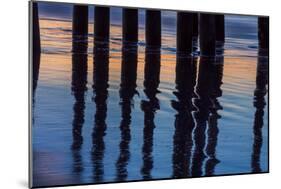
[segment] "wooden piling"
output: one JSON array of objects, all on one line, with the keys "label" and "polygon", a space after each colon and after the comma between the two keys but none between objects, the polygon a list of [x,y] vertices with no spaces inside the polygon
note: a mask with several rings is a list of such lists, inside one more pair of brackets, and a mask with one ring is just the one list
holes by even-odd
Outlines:
[{"label": "wooden piling", "polygon": [[33,89],[33,97],[34,99],[35,91],[37,86],[38,76],[39,78],[40,60],[41,47],[40,42],[40,31],[39,22],[38,9],[38,5],[36,2],[32,2],[32,37],[31,35],[32,41],[32,71]]},{"label": "wooden piling", "polygon": [[74,5],[73,9],[73,13],[72,32],[72,52],[77,53],[85,53],[87,52],[88,42],[87,44],[88,34],[88,6],[82,5]]},{"label": "wooden piling", "polygon": [[33,18],[32,25],[32,36],[33,40],[32,38],[33,44],[33,54],[37,54],[41,52],[40,35],[39,19],[38,12],[38,3],[34,2],[32,4],[32,20]]},{"label": "wooden piling", "polygon": [[88,35],[88,6],[82,5],[74,5],[73,10],[73,24],[72,22],[73,32],[72,30],[73,35]]},{"label": "wooden piling", "polygon": [[161,47],[161,11],[150,10],[146,10],[146,22],[145,24],[146,30],[145,34],[146,38],[146,45],[149,47]]},{"label": "wooden piling", "polygon": [[192,27],[192,35],[194,39],[197,39],[198,37],[198,13],[192,13],[192,21],[193,19],[192,24],[193,24]]},{"label": "wooden piling", "polygon": [[215,19],[215,15],[203,13],[201,13],[200,16],[200,43],[201,55],[206,56],[214,56],[215,54],[216,40]]},{"label": "wooden piling", "polygon": [[259,48],[264,49],[268,49],[269,47],[269,17],[259,17],[258,20],[258,34],[259,44]]},{"label": "wooden piling", "polygon": [[123,42],[138,42],[138,10],[136,9],[130,9],[127,8],[123,9],[123,19],[122,17],[123,30],[122,34],[123,38]]},{"label": "wooden piling", "polygon": [[223,42],[225,41],[225,20],[224,15],[215,15],[215,23],[216,29],[215,27],[216,31],[216,41]]},{"label": "wooden piling", "polygon": [[109,41],[110,22],[110,9],[107,7],[95,7],[94,14],[94,40],[97,41],[105,41],[103,42]]},{"label": "wooden piling", "polygon": [[193,31],[193,15],[192,13],[182,12],[178,12],[177,15],[177,51],[180,52],[184,53],[188,53],[188,54],[192,52],[192,41],[193,35],[192,37]]}]

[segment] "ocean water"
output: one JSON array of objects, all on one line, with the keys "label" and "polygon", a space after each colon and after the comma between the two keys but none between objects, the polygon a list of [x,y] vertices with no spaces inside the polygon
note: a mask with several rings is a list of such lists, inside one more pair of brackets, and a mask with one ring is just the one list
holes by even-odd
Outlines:
[{"label": "ocean water", "polygon": [[[178,178],[264,172],[268,172],[268,97],[267,93],[268,75],[268,58],[259,54],[257,34],[257,17],[249,16],[226,15],[225,20],[226,37],[222,55],[218,56],[215,60],[201,57],[199,49],[192,57],[176,57],[176,11],[162,11],[162,44],[160,52],[150,52],[145,50],[144,10],[139,10],[139,42],[137,47],[131,51],[122,50],[122,8],[111,8],[110,42],[108,51],[94,54],[93,23],[94,8],[90,6],[89,19],[88,54],[72,54],[72,4],[57,4],[39,3],[41,49],[39,76],[33,94],[32,140],[33,164],[33,186],[80,184],[171,178]],[[77,63],[85,66],[76,67]]]}]

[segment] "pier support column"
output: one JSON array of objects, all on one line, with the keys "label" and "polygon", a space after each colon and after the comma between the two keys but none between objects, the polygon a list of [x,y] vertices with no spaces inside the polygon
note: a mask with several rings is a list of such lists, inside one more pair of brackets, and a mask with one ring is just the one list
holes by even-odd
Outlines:
[{"label": "pier support column", "polygon": [[268,49],[269,47],[269,17],[259,17],[258,20],[258,34],[259,44],[259,48],[264,49]]},{"label": "pier support column", "polygon": [[123,16],[122,20],[123,28],[122,36],[123,38],[123,42],[138,42],[138,10],[136,9],[129,9],[125,8],[124,10],[123,8]]},{"label": "pier support column", "polygon": [[146,10],[146,22],[145,24],[146,30],[145,34],[146,38],[146,43],[147,47],[153,47],[160,48],[161,46],[161,11],[150,10]]},{"label": "pier support column", "polygon": [[31,2],[32,10],[32,37],[31,35],[32,41],[32,70],[33,88],[33,99],[35,94],[35,91],[37,86],[38,76],[39,78],[40,60],[41,47],[40,40],[40,30],[39,23],[38,8],[38,4],[34,2]]},{"label": "pier support column", "polygon": [[110,9],[107,7],[95,7],[94,24],[94,38],[95,42],[98,41],[102,41],[107,42],[109,41],[110,23]]},{"label": "pier support column", "polygon": [[74,5],[73,10],[73,35],[88,35],[88,6],[82,5]]},{"label": "pier support column", "polygon": [[213,56],[215,55],[216,39],[215,20],[215,15],[202,13],[200,15],[200,43],[201,55],[206,56]]},{"label": "pier support column", "polygon": [[182,52],[190,54],[192,51],[192,46],[193,22],[193,15],[192,13],[182,12],[178,12],[177,15],[177,50],[178,52]]},{"label": "pier support column", "polygon": [[193,48],[193,52],[196,52],[198,49],[198,40],[199,24],[199,13],[192,13],[193,17],[192,15],[192,21],[193,19],[192,24],[193,24],[192,27],[192,32]]},{"label": "pier support column", "polygon": [[39,19],[38,12],[38,4],[34,2],[32,4],[32,17],[33,21],[32,25],[33,29],[32,27],[33,36],[32,34],[33,40],[32,40],[33,42],[33,54],[37,54],[41,52],[40,35]]},{"label": "pier support column", "polygon": [[198,37],[198,16],[199,18],[198,13],[192,13],[192,21],[193,19],[192,23],[193,25],[192,29],[192,33],[193,39],[197,39]]},{"label": "pier support column", "polygon": [[215,16],[216,28],[216,41],[223,42],[225,41],[225,20],[224,15],[217,15]]},{"label": "pier support column", "polygon": [[88,6],[82,5],[74,5],[73,10],[73,15],[72,32],[73,46],[72,51],[75,53],[83,53],[87,52],[87,48],[88,30]]}]

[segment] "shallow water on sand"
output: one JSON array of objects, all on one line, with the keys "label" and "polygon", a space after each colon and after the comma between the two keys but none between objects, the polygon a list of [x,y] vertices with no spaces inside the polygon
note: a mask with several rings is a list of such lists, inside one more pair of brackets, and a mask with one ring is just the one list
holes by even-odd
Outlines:
[{"label": "shallow water on sand", "polygon": [[[111,24],[110,50],[93,55],[93,36],[89,34],[89,43],[88,54],[82,55],[72,54],[71,22],[47,19],[40,19],[42,49],[39,74],[33,100],[33,123],[32,127],[33,151],[33,179],[36,186],[77,184],[136,180],[189,177],[258,172],[268,172],[268,97],[266,93],[267,83],[267,58],[258,56],[255,20],[251,20],[250,24],[237,31],[230,29],[236,27],[235,23],[239,23],[239,18],[226,17],[226,40],[224,48],[224,56],[218,56],[215,61],[198,56],[177,58],[175,48],[175,32],[163,30],[161,52],[145,51],[144,30],[140,28],[138,48],[130,51],[122,51],[121,26]],[[76,68],[75,64],[85,64],[84,68]],[[89,33],[93,32],[93,25],[89,24]],[[146,62],[153,62],[152,66],[146,66]],[[102,66],[108,62],[108,68]],[[241,17],[242,22],[248,18]],[[252,28],[246,29],[252,24]]]}]

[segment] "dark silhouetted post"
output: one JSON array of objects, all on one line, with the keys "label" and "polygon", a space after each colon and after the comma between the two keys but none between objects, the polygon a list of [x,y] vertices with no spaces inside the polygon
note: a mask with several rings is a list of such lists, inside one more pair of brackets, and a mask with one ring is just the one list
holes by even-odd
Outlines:
[{"label": "dark silhouetted post", "polygon": [[124,8],[123,11],[123,34],[122,32],[123,38],[123,42],[138,42],[138,10],[136,9],[132,9]]},{"label": "dark silhouetted post", "polygon": [[215,54],[216,40],[215,19],[215,15],[202,13],[200,15],[200,45],[201,55],[206,56],[214,56]]},{"label": "dark silhouetted post", "polygon": [[38,4],[34,2],[32,2],[32,42],[32,68],[33,90],[33,96],[34,98],[34,93],[37,86],[37,83],[39,75],[40,61],[40,55],[41,51],[40,42],[40,30],[39,23],[38,8]]},{"label": "dark silhouetted post", "polygon": [[95,7],[94,14],[94,39],[95,43],[98,42],[105,42],[105,43],[109,41],[110,23],[110,9],[107,7]]},{"label": "dark silhouetted post", "polygon": [[223,42],[225,41],[225,20],[224,15],[215,15],[215,19],[216,33],[216,41]]},{"label": "dark silhouetted post", "polygon": [[82,5],[74,5],[73,10],[73,17],[72,30],[73,42],[72,40],[73,46],[72,51],[75,53],[83,53],[87,52],[87,48],[88,30],[88,6]]},{"label": "dark silhouetted post", "polygon": [[259,48],[261,49],[265,49],[263,50],[269,49],[269,17],[259,17],[258,20],[258,32],[259,44]]},{"label": "dark silhouetted post", "polygon": [[146,45],[149,47],[161,47],[161,11],[150,10],[146,10],[146,21],[145,25],[146,29],[145,35],[146,39]]},{"label": "dark silhouetted post", "polygon": [[192,31],[193,47],[193,52],[197,51],[198,49],[198,39],[199,23],[198,24],[199,17],[199,13],[192,13],[192,20],[193,18],[192,25],[193,23],[192,27]]},{"label": "dark silhouetted post", "polygon": [[37,54],[41,52],[40,39],[40,30],[39,21],[38,8],[38,4],[34,2],[32,4],[32,12],[33,24],[32,22],[33,29],[32,27],[33,31],[32,30],[33,34],[32,37],[33,43],[33,54]]},{"label": "dark silhouetted post", "polygon": [[182,12],[178,12],[177,15],[177,52],[186,53],[190,54],[192,52],[192,48],[193,42],[192,38],[193,29],[192,31],[193,23],[193,15],[192,13]]},{"label": "dark silhouetted post", "polygon": [[197,41],[198,37],[198,30],[199,32],[198,28],[199,24],[198,26],[198,20],[199,14],[197,13],[192,13],[192,20],[193,18],[192,25],[193,23],[192,29],[192,33],[193,39],[196,39]]},{"label": "dark silhouetted post", "polygon": [[83,35],[83,36],[88,34],[88,6],[82,5],[74,5],[73,10],[73,35]]}]

